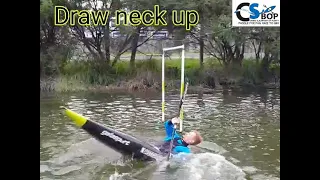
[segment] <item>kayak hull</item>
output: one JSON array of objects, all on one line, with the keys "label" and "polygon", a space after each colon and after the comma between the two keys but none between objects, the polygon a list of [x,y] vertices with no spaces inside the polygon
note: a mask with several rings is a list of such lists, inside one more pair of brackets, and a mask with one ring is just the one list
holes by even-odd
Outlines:
[{"label": "kayak hull", "polygon": [[155,147],[146,142],[140,140],[135,137],[102,125],[93,121],[89,120],[82,116],[66,108],[66,115],[74,121],[76,125],[80,126],[84,130],[89,134],[102,143],[111,148],[121,153],[126,155],[130,155],[134,158],[144,160],[153,160],[157,161],[165,158],[165,155],[162,153]]}]

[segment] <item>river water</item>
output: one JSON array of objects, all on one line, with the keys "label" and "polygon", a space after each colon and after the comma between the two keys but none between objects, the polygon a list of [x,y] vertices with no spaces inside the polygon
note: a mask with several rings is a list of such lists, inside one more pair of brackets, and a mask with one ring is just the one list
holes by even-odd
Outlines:
[{"label": "river water", "polygon": [[[207,94],[187,94],[184,104],[185,119],[184,124],[184,132],[196,128],[202,135],[205,141],[198,146],[192,147],[194,154],[185,157],[182,163],[180,158],[173,158],[170,162],[170,168],[164,168],[164,165],[154,163],[150,164],[141,163],[122,156],[108,147],[98,142],[81,129],[75,126],[72,121],[65,116],[59,106],[65,106],[95,121],[151,142],[162,140],[164,132],[161,122],[161,93],[122,94],[108,93],[79,93],[40,95],[40,179],[52,180],[63,179],[77,180],[126,179],[152,180],[171,179],[182,180],[186,179],[195,180],[230,180],[251,179],[255,180],[280,179],[280,90],[259,89],[254,91],[246,90],[226,90]],[[179,94],[167,93],[166,98],[167,108],[166,113],[170,116],[177,113],[179,98]]]}]

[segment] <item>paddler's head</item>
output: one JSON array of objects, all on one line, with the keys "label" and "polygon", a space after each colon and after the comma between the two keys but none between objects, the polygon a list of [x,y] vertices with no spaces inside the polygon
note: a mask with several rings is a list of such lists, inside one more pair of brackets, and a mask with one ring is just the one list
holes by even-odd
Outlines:
[{"label": "paddler's head", "polygon": [[[183,135],[183,142],[184,140],[187,144],[192,145],[196,145],[201,143],[202,142],[202,138],[199,132],[195,130],[194,130],[192,131],[191,131]],[[179,123],[180,125],[181,119],[179,117],[176,117],[172,118],[171,122],[177,126]]]},{"label": "paddler's head", "polygon": [[187,133],[184,135],[183,136],[183,142],[184,140],[187,144],[192,145],[196,145],[201,143],[202,142],[202,138],[199,132],[195,130],[194,130],[192,131],[191,131]]}]

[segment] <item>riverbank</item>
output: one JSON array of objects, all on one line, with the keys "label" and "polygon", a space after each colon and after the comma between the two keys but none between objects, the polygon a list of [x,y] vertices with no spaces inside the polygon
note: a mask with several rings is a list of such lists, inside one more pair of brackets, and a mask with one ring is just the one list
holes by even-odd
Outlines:
[{"label": "riverbank", "polygon": [[[94,64],[87,62],[70,62],[64,65],[59,77],[42,79],[40,81],[40,91],[45,92],[51,91],[62,92],[87,91],[161,91],[161,60],[137,60],[135,63],[135,70],[130,69],[130,61],[119,61],[112,69],[104,67],[101,65]],[[253,87],[260,86],[264,86],[274,88],[280,87],[280,65],[270,64],[268,76],[261,74],[261,65],[254,60],[244,60],[241,67],[234,67],[224,68],[217,60],[211,59],[206,59],[203,68],[200,68],[198,59],[186,59],[185,64],[185,76],[188,80],[190,84],[189,91],[211,91],[214,89],[220,89],[224,86],[233,87],[249,86]],[[173,59],[166,62],[165,74],[166,78],[166,90],[180,89],[180,80],[181,64],[180,59]]]}]

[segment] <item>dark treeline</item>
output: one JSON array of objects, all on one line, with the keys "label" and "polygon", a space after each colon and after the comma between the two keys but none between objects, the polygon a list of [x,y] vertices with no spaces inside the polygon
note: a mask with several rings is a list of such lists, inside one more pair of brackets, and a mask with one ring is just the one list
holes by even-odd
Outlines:
[{"label": "dark treeline", "polygon": [[[133,74],[137,77],[146,77],[139,69],[143,63],[138,61],[139,48],[152,39],[145,37],[142,41],[139,33],[151,28],[155,31],[165,30],[169,32],[169,36],[173,41],[182,42],[186,39],[194,46],[198,47],[198,58],[192,60],[197,62],[197,66],[191,68],[197,68],[194,73],[216,71],[215,67],[207,65],[214,61],[215,66],[220,66],[220,80],[242,69],[240,76],[246,76],[248,82],[256,84],[280,79],[279,71],[280,65],[280,28],[237,28],[231,26],[231,0],[180,0],[176,1],[168,0],[105,0],[100,1],[72,0],[40,0],[40,80],[53,79],[60,77],[74,77],[79,80],[99,85],[108,85],[114,83],[120,76],[119,72],[125,69],[124,75]],[[143,25],[133,26],[118,26],[114,28],[107,26],[81,26],[77,24],[73,26],[54,26],[54,6],[63,6],[75,10],[109,10],[111,16],[107,20],[108,25],[117,10],[149,10],[153,11],[154,5],[159,5],[161,9],[165,9],[169,12],[180,8],[196,10],[200,16],[199,24],[188,31],[182,26],[173,26],[171,12],[166,16],[167,26],[153,26],[147,27]],[[126,68],[120,68],[122,54],[130,54],[128,59]],[[246,63],[245,53],[247,49],[253,49],[254,56]],[[118,31],[124,36],[117,38],[111,38],[110,32]],[[85,56],[87,61],[71,61],[75,57]],[[205,55],[215,58],[205,59]],[[127,76],[121,76],[123,81]]]}]

